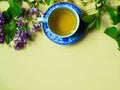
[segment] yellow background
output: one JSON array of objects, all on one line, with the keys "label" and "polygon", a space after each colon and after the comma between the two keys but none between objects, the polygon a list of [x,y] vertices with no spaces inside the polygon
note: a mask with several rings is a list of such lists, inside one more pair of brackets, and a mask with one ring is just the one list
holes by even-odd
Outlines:
[{"label": "yellow background", "polygon": [[[94,30],[88,34],[81,40],[74,44],[69,46],[61,46],[56,44],[52,42],[44,35],[42,31],[37,33],[36,38],[35,36],[34,42],[30,42],[24,50],[17,51],[10,47],[5,44],[1,44],[0,47],[0,90],[120,90],[120,51],[117,50],[117,45],[114,40],[113,40],[106,35],[104,33],[104,29],[110,25],[109,17],[106,14],[102,19],[101,27],[100,30]],[[2,10],[6,10],[8,4],[4,3],[0,3],[0,8],[2,8]],[[78,6],[80,5],[77,0],[75,2]],[[42,7],[46,8],[47,6],[46,7],[42,6]]]}]

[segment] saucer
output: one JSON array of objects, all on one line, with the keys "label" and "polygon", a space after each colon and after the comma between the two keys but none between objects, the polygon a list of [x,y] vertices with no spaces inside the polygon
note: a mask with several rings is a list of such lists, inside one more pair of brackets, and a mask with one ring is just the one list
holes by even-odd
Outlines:
[{"label": "saucer", "polygon": [[[42,23],[43,31],[48,38],[52,41],[58,44],[63,45],[68,45],[73,43],[79,40],[82,36],[84,32],[84,28],[83,27],[82,22],[81,20],[78,30],[76,31],[77,32],[72,35],[68,37],[62,37],[55,34],[51,32],[48,26],[47,22]],[[81,15],[81,11],[78,7],[73,4],[69,2],[59,2],[61,3],[57,3],[51,6],[44,14],[43,18],[48,19],[48,17],[52,10],[54,10],[54,8],[59,7],[65,6],[73,8],[78,14],[80,16]]]}]

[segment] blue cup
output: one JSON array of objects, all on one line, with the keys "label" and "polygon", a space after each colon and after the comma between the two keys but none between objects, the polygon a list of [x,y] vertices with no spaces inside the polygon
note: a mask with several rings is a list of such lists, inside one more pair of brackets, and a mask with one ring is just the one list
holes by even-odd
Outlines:
[{"label": "blue cup", "polygon": [[[80,31],[80,35],[78,35],[79,30],[78,32],[78,30],[80,26],[80,18],[81,12],[80,8],[78,8],[75,4],[68,2],[58,2],[60,3],[56,3],[50,6],[43,15],[42,17],[38,17],[38,22],[42,24],[42,29],[45,34],[49,39],[58,44],[67,45],[72,43],[78,40],[81,36],[83,31]],[[57,28],[57,24],[59,21],[59,20],[61,21],[61,25],[64,24],[62,25],[66,27],[62,28],[64,30],[65,28],[69,26],[73,26],[73,28],[71,28],[70,32],[69,32],[66,34],[57,33],[60,31]],[[67,14],[62,12],[62,10],[65,10],[72,14],[75,21],[72,21],[72,22],[66,19],[64,20],[62,16],[65,16],[63,15]],[[54,29],[53,31],[53,27],[56,27],[55,31]],[[60,12],[59,11],[63,13],[60,13],[59,14],[56,12]],[[52,23],[52,24],[50,23],[51,21]],[[52,20],[51,18],[52,16]],[[69,15],[68,16],[69,18]]]}]

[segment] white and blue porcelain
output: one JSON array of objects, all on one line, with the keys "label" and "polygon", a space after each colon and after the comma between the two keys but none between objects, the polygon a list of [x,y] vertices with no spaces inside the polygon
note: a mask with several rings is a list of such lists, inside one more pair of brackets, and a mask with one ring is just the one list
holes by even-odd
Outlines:
[{"label": "white and blue porcelain", "polygon": [[[42,27],[43,31],[48,38],[52,41],[58,44],[62,45],[66,45],[71,44],[79,40],[82,36],[84,31],[83,27],[82,25],[81,27],[82,23],[80,20],[81,11],[80,8],[79,8],[75,5],[73,3],[67,2],[58,2],[60,3],[56,3],[49,7],[44,14],[42,18],[40,17],[38,18],[38,22],[42,23]],[[62,8],[60,7],[64,8],[68,8],[73,11],[74,14],[75,12],[78,22],[77,20],[78,24],[75,31],[71,34],[70,35],[62,36],[56,34],[51,31],[48,24],[48,19],[52,11],[57,8]]]}]

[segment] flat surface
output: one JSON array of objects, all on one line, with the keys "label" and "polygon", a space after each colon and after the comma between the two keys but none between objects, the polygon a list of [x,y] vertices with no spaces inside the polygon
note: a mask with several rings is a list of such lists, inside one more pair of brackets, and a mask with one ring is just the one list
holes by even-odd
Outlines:
[{"label": "flat surface", "polygon": [[[81,40],[74,44],[69,46],[61,46],[56,44],[52,42],[44,35],[42,31],[38,33],[37,33],[36,37],[33,42],[29,42],[29,43],[25,49],[20,51],[16,51],[5,44],[4,45],[0,45],[0,90],[120,90],[120,53],[117,49],[117,45],[114,40],[113,40],[106,35],[104,33],[104,29],[110,25],[109,16],[105,15],[102,20],[101,26],[103,26],[98,30],[94,30],[88,34]],[[6,4],[4,3],[0,3],[0,8],[4,9],[7,8]],[[74,2],[78,5],[80,4],[76,1]]]}]

